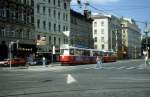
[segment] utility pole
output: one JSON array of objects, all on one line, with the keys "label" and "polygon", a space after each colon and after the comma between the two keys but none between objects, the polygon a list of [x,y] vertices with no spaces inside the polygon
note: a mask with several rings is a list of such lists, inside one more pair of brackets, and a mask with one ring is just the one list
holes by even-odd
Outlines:
[{"label": "utility pole", "polygon": [[[77,0],[77,3],[81,9],[82,7],[83,6],[84,6],[84,9],[82,10],[88,10],[88,6],[90,5],[88,1],[86,0],[84,0],[84,3],[81,2],[81,0]],[[83,5],[82,5],[82,4],[83,4]]]},{"label": "utility pole", "polygon": [[9,66],[11,70],[12,64],[12,57],[13,59],[12,49],[15,42],[17,44],[17,48],[15,49],[18,49],[19,41],[18,39],[16,42],[12,41],[9,43]]},{"label": "utility pole", "polygon": [[150,29],[148,27],[148,22],[145,22],[145,25],[144,32],[146,36],[145,35],[146,47],[147,49],[148,41],[148,34],[150,31]]}]

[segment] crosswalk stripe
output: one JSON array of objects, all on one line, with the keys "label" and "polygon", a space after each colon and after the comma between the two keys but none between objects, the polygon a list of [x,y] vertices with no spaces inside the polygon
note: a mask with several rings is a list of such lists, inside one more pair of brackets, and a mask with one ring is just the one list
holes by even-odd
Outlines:
[{"label": "crosswalk stripe", "polygon": [[129,68],[125,68],[129,70],[132,69],[137,68],[135,67],[127,67]]},{"label": "crosswalk stripe", "polygon": [[124,66],[120,67],[116,69],[122,69],[126,67]]},{"label": "crosswalk stripe", "polygon": [[146,69],[143,67],[140,67],[136,68],[141,70],[142,69]]},{"label": "crosswalk stripe", "polygon": [[[133,66],[129,67],[122,66],[120,67],[102,67],[100,68],[108,70],[115,69],[122,70],[126,70],[139,69],[144,69],[144,67],[135,66],[134,68]],[[87,68],[83,68],[88,70],[91,69],[95,69],[95,67],[85,67]]]}]

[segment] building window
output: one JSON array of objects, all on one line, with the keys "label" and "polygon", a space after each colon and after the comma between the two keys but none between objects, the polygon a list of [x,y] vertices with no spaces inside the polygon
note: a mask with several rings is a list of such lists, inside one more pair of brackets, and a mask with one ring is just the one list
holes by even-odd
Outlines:
[{"label": "building window", "polygon": [[94,40],[94,42],[97,42],[97,37],[95,37]]},{"label": "building window", "polygon": [[43,21],[43,28],[46,29],[46,21]]},{"label": "building window", "polygon": [[51,22],[49,22],[49,31],[51,31]]},{"label": "building window", "polygon": [[95,29],[94,32],[94,34],[97,34],[97,29]]},{"label": "building window", "polygon": [[66,21],[68,21],[68,15],[66,13]]},{"label": "building window", "polygon": [[27,0],[27,5],[31,5],[30,4],[29,0]]},{"label": "building window", "polygon": [[58,12],[58,18],[60,21],[60,12]]},{"label": "building window", "polygon": [[66,31],[68,31],[68,26],[66,26]]},{"label": "building window", "polygon": [[27,34],[27,39],[30,39],[30,30],[27,30],[26,34],[27,32],[26,36]]},{"label": "building window", "polygon": [[104,21],[102,21],[101,24],[101,26],[104,26]]},{"label": "building window", "polygon": [[97,49],[97,45],[94,45],[94,48]]},{"label": "building window", "polygon": [[66,31],[65,26],[63,26],[63,31]]},{"label": "building window", "polygon": [[56,37],[54,37],[54,45],[56,45]]},{"label": "building window", "polygon": [[61,31],[61,25],[58,25],[58,29],[60,33]]},{"label": "building window", "polygon": [[56,3],[56,1],[54,0],[53,1],[54,6]]},{"label": "building window", "polygon": [[22,38],[22,30],[20,28],[17,32],[17,34],[18,38]]},{"label": "building window", "polygon": [[40,13],[40,7],[41,6],[37,5],[37,13]]},{"label": "building window", "polygon": [[4,27],[1,27],[0,30],[0,36],[3,36],[1,37],[5,36],[5,31]]},{"label": "building window", "polygon": [[67,9],[67,5],[68,4],[64,3],[64,9]]},{"label": "building window", "polygon": [[104,42],[104,37],[101,37],[101,42]]},{"label": "building window", "polygon": [[40,28],[40,19],[38,19],[37,22],[37,27]]},{"label": "building window", "polygon": [[94,27],[97,27],[97,22],[94,22]]},{"label": "building window", "polygon": [[4,9],[0,9],[0,17],[5,17],[5,13]]},{"label": "building window", "polygon": [[56,10],[53,11],[54,19],[56,16]]},{"label": "building window", "polygon": [[63,13],[63,19],[65,22],[65,13]]},{"label": "building window", "polygon": [[24,4],[26,4],[26,0],[22,0],[24,1]]},{"label": "building window", "polygon": [[61,39],[59,37],[59,46],[61,43]]},{"label": "building window", "polygon": [[54,32],[56,32],[56,24],[54,24]]},{"label": "building window", "polygon": [[49,7],[49,16],[51,16],[51,9]]},{"label": "building window", "polygon": [[102,49],[104,49],[104,44],[102,44]]},{"label": "building window", "polygon": [[58,0],[58,7],[60,7],[60,3],[61,5],[60,1],[61,0]]},{"label": "building window", "polygon": [[43,8],[43,14],[45,14],[45,5]]},{"label": "building window", "polygon": [[101,29],[101,34],[104,34],[104,29]]},{"label": "building window", "polygon": [[52,0],[48,0],[48,3],[52,2],[50,1]]},{"label": "building window", "polygon": [[49,44],[51,44],[51,36],[49,36]]}]

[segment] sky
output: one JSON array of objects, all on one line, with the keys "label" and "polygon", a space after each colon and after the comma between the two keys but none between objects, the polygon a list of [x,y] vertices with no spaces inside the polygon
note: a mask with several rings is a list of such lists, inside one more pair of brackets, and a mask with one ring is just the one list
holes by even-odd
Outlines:
[{"label": "sky", "polygon": [[[143,32],[145,25],[144,21],[145,22],[148,21],[146,22],[150,23],[150,1],[148,0],[81,0],[81,4],[84,5],[84,4],[86,1],[89,2],[90,6],[87,8],[93,12],[91,13],[101,13],[112,14],[116,16],[120,17],[124,16],[122,17],[130,18],[134,19],[139,26],[142,31]],[[71,8],[79,12],[82,12],[85,7],[83,6],[82,7],[82,8],[77,4],[77,0],[72,0],[71,3]]]}]

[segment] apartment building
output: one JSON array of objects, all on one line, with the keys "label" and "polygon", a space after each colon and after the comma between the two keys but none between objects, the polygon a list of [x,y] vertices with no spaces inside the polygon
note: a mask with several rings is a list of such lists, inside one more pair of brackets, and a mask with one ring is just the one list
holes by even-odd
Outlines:
[{"label": "apartment building", "polygon": [[68,36],[67,36],[63,33],[68,32],[70,32],[70,0],[34,0],[34,21],[35,21],[34,23],[36,35],[38,51],[46,52],[53,51],[53,47],[54,48],[57,50],[59,50],[60,45],[68,43]]},{"label": "apartment building", "polygon": [[[11,42],[12,44],[13,48],[16,43],[20,44],[18,48],[14,48],[12,49],[18,52],[12,52],[15,54],[22,54],[23,52],[27,52],[35,50],[35,45],[33,23],[33,7],[34,3],[33,0],[0,0],[0,42],[5,43],[6,43],[7,47],[6,47],[8,50],[9,46],[8,46]],[[9,51],[4,51],[7,52]],[[3,52],[2,50],[1,52]]]},{"label": "apartment building", "polygon": [[109,50],[117,52],[120,57],[121,57],[122,40],[121,24],[120,19],[112,15],[104,15],[100,14],[102,15],[96,15],[92,16],[93,20],[93,32],[94,44],[94,48],[100,50],[107,50],[105,51]]},{"label": "apartment building", "polygon": [[86,14],[88,14],[85,10],[84,14],[79,13],[73,10],[71,10],[71,18],[70,35],[69,39],[70,37],[70,45],[76,46],[79,47],[89,48],[93,48],[94,44],[93,43],[92,26],[92,19],[87,17],[88,15]]},{"label": "apartment building", "polygon": [[123,41],[122,41],[124,53],[125,55],[124,57],[132,58],[136,58],[140,57],[141,53],[141,31],[140,29],[133,19],[125,18],[121,18],[122,30],[122,37]]}]

